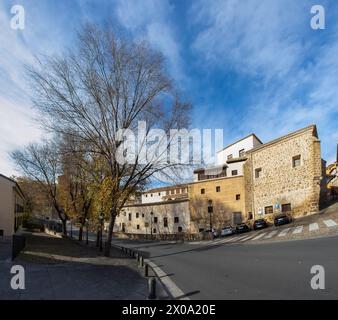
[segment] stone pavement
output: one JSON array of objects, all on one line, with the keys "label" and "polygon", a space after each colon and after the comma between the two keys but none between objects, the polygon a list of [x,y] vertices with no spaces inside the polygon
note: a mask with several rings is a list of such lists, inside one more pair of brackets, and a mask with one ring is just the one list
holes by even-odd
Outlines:
[{"label": "stone pavement", "polygon": [[[112,248],[111,257],[107,258],[101,255],[97,248],[80,245],[74,241],[68,239],[58,238],[41,233],[27,234],[25,250],[12,262],[0,258],[0,299],[100,299],[146,299],[148,286],[147,281],[141,274],[136,261],[117,249]],[[21,265],[25,268],[26,290],[11,290],[10,283],[11,276],[10,271],[12,265]]]}]

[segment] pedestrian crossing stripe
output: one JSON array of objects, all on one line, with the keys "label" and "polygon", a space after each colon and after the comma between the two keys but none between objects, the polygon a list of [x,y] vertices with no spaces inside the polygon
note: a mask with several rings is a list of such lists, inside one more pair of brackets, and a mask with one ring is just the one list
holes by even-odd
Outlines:
[{"label": "pedestrian crossing stripe", "polygon": [[279,232],[276,230],[275,230],[271,232],[264,238],[267,239],[268,239],[272,237]]},{"label": "pedestrian crossing stripe", "polygon": [[278,237],[282,237],[287,235],[287,234],[291,228],[287,228],[283,230],[278,234]]},{"label": "pedestrian crossing stripe", "polygon": [[251,235],[251,236],[246,237],[240,240],[240,242],[243,242],[248,240],[254,237],[254,236]]},{"label": "pedestrian crossing stripe", "polygon": [[311,223],[309,226],[309,230],[310,232],[315,231],[319,229],[319,227],[318,223]]},{"label": "pedestrian crossing stripe", "polygon": [[302,233],[303,229],[303,226],[299,226],[295,228],[292,233],[295,234],[297,234]]},{"label": "pedestrian crossing stripe", "polygon": [[265,233],[261,233],[261,234],[253,238],[252,240],[257,240],[261,238],[267,234],[266,231]]},{"label": "pedestrian crossing stripe", "polygon": [[337,224],[334,220],[330,219],[329,220],[325,220],[323,221],[324,223],[327,227],[332,227],[337,225]]}]

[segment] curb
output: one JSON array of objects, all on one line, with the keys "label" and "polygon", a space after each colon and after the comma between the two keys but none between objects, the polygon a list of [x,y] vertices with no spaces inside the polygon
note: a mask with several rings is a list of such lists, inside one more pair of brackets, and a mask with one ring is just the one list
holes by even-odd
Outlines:
[{"label": "curb", "polygon": [[165,273],[162,269],[149,259],[145,259],[139,252],[140,251],[114,244],[111,245],[111,246],[121,250],[133,257],[139,261],[139,265],[145,269],[145,277],[149,277],[149,267],[156,278],[157,281],[168,295],[171,300],[190,300],[185,294],[171,279],[169,275]]}]

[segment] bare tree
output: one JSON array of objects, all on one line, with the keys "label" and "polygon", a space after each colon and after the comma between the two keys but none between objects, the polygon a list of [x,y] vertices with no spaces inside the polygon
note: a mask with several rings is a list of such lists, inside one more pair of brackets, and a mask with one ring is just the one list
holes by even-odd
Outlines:
[{"label": "bare tree", "polygon": [[52,142],[44,142],[41,144],[30,144],[22,150],[18,150],[11,153],[11,156],[14,160],[16,164],[26,177],[38,182],[41,188],[48,198],[51,204],[55,209],[63,225],[63,233],[66,234],[66,222],[68,217],[60,202],[58,183],[58,178],[61,174],[61,163],[57,145]]},{"label": "bare tree", "polygon": [[[88,24],[79,35],[77,50],[69,52],[62,57],[45,58],[33,66],[27,68],[34,95],[34,104],[41,111],[44,127],[59,134],[71,135],[83,144],[86,152],[98,155],[103,159],[105,176],[110,182],[111,190],[108,239],[104,254],[109,255],[115,217],[132,194],[144,186],[154,174],[159,172],[169,176],[168,168],[176,168],[177,164],[170,163],[165,152],[144,161],[144,150],[149,144],[146,137],[139,139],[138,146],[132,155],[134,163],[119,161],[118,156],[124,148],[125,136],[121,135],[121,129],[136,131],[139,121],[147,121],[147,134],[151,127],[163,128],[168,135],[170,128],[188,127],[190,104],[182,101],[174,87],[165,67],[162,55],[152,49],[144,42],[135,42],[119,38],[112,32]],[[169,147],[169,142],[165,139],[157,144],[166,143]]]}]

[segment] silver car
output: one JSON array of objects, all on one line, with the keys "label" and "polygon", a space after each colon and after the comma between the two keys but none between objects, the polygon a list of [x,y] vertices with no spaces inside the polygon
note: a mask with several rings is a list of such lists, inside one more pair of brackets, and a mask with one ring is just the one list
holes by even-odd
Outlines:
[{"label": "silver car", "polygon": [[222,227],[221,233],[221,237],[222,237],[234,234],[235,233],[235,229],[231,226],[227,226],[223,228]]}]

